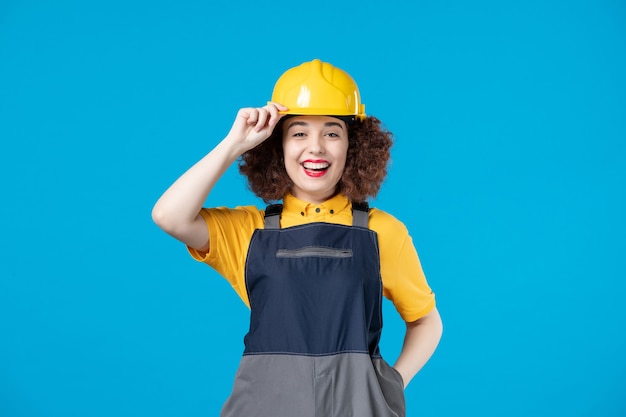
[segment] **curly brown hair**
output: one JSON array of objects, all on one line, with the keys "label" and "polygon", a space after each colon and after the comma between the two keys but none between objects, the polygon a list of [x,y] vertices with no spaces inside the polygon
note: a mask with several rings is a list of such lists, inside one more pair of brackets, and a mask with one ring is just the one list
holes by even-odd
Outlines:
[{"label": "curly brown hair", "polygon": [[[352,201],[361,202],[376,196],[387,173],[387,167],[390,157],[390,150],[393,143],[393,134],[384,128],[380,120],[370,115],[362,121],[347,123],[349,144],[344,172],[338,184],[337,192],[343,194]],[[239,172],[247,177],[249,189],[267,203],[279,200],[290,190],[292,183],[285,169],[282,145],[282,126],[285,119],[284,117],[269,138],[259,145],[243,154],[239,161]]]}]

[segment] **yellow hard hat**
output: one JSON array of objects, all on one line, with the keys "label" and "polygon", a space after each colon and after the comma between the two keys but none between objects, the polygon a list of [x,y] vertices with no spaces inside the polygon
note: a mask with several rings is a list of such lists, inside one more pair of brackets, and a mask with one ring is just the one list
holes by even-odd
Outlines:
[{"label": "yellow hard hat", "polygon": [[283,73],[275,84],[271,101],[284,105],[289,109],[282,114],[305,115],[352,116],[362,121],[365,117],[365,105],[361,103],[359,90],[355,82],[348,73],[328,63],[323,62],[317,59],[292,68]]}]

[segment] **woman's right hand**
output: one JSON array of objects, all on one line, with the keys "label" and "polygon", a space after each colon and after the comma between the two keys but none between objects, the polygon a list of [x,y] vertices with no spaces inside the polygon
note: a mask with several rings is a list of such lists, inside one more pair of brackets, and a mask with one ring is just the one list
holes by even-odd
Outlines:
[{"label": "woman's right hand", "polygon": [[206,223],[200,213],[203,205],[214,186],[231,164],[243,153],[255,147],[269,137],[277,123],[283,117],[278,111],[287,111],[286,107],[276,103],[270,103],[262,108],[244,108],[239,111],[230,131],[226,137],[204,157],[190,168],[173,183],[160,198],[154,206],[152,214],[154,221],[165,231],[192,248],[208,252],[210,245],[210,238]]},{"label": "woman's right hand", "polygon": [[243,108],[238,111],[236,118],[227,136],[228,139],[237,143],[240,145],[243,153],[255,147],[267,139],[272,133],[279,120],[284,116],[278,112],[289,110],[281,104],[271,102],[267,106],[256,108]]}]

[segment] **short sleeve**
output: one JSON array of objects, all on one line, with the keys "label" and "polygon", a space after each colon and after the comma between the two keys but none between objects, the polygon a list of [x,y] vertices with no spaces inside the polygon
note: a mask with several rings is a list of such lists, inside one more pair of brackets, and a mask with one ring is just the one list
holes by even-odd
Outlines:
[{"label": "short sleeve", "polygon": [[249,305],[245,283],[244,270],[245,260],[251,237],[255,229],[264,227],[262,213],[254,206],[245,206],[232,209],[223,207],[203,209],[200,213],[207,225],[209,236],[209,252],[201,251],[187,247],[190,254],[195,260],[205,263],[210,266],[230,283],[245,304]]},{"label": "short sleeve", "polygon": [[427,281],[416,249],[405,225],[394,217],[385,212],[373,209],[370,218],[370,228],[378,234],[383,292],[384,296],[391,301],[404,321],[413,322],[428,314],[435,306],[435,295]]}]

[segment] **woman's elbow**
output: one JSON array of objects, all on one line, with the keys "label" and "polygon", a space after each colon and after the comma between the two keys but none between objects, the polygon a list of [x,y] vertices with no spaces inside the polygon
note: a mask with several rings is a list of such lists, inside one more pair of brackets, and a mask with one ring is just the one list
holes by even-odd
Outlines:
[{"label": "woman's elbow", "polygon": [[166,211],[157,203],[153,208],[151,214],[152,219],[155,224],[164,231],[171,234],[175,231],[175,225],[173,221],[172,222],[172,217],[168,215]]}]

